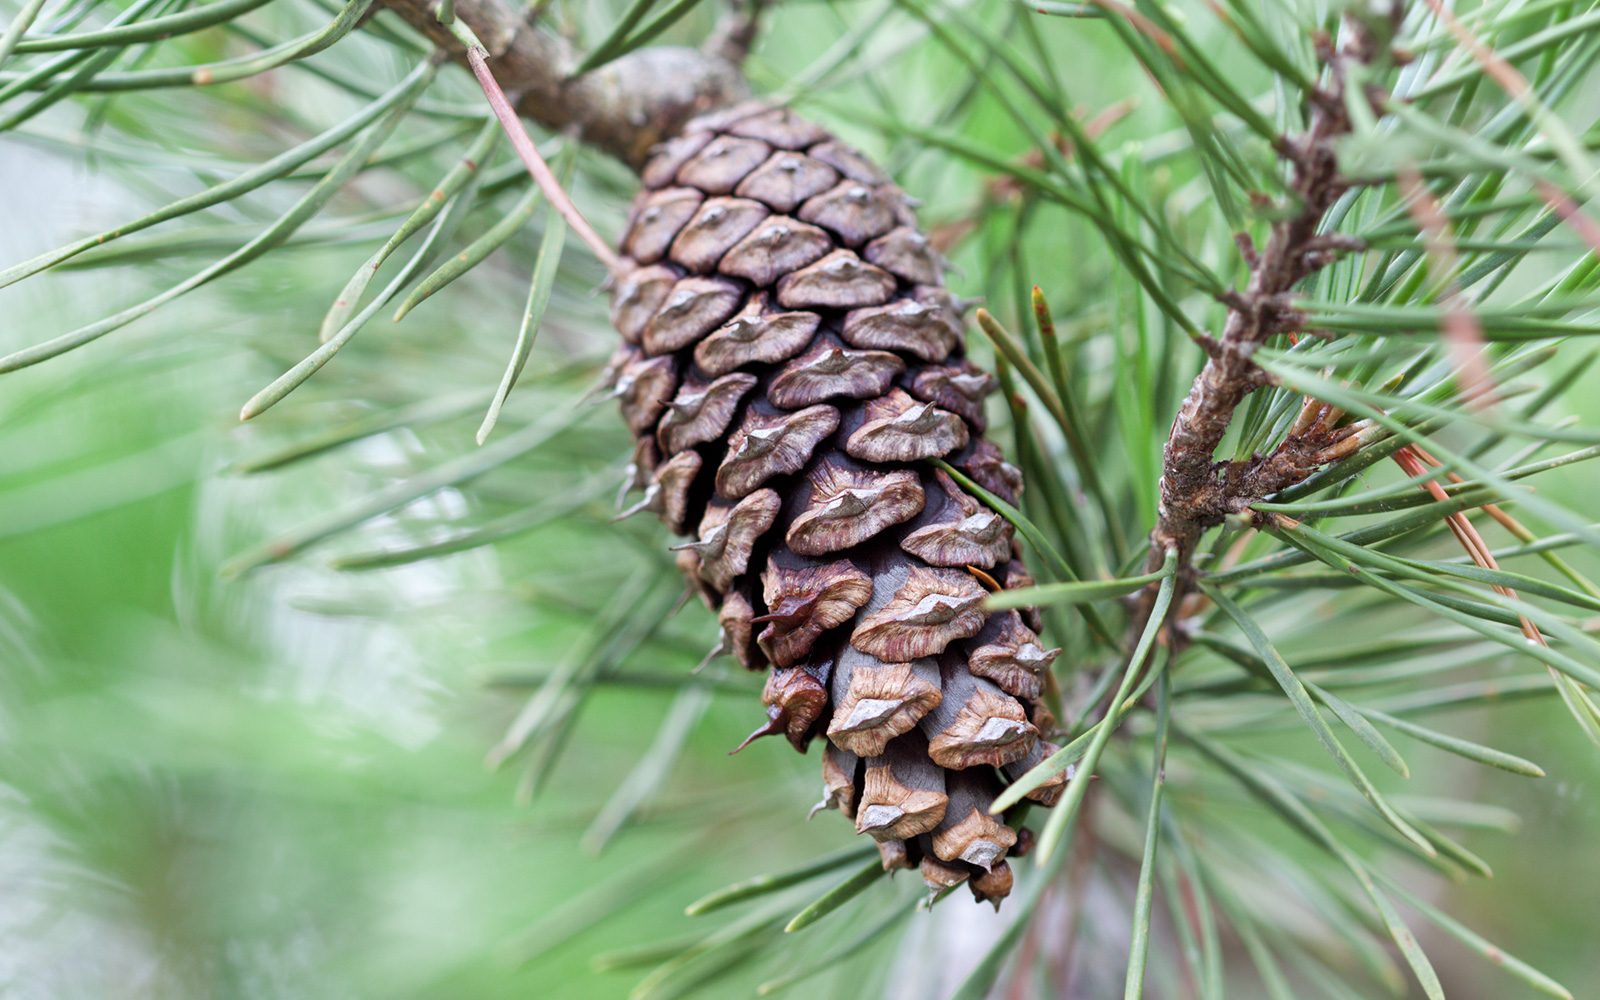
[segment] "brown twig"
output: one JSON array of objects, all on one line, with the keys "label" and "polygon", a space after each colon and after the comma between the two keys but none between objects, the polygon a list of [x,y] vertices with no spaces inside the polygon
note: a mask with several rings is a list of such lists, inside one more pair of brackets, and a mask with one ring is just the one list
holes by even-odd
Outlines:
[{"label": "brown twig", "polygon": [[711,53],[736,66],[743,64],[753,46],[759,31],[761,17],[772,0],[730,0],[729,10],[725,12],[703,47],[704,51]]},{"label": "brown twig", "polygon": [[[749,88],[738,67],[718,54],[681,47],[647,45],[578,78],[572,75],[582,56],[569,42],[528,22],[524,10],[503,0],[456,0],[453,15],[484,43],[488,66],[520,114],[552,130],[573,132],[584,142],[619,158],[637,170],[653,145],[677,133],[688,119],[745,98]],[[435,0],[383,0],[386,7],[465,67],[469,45],[435,16]]]},{"label": "brown twig", "polygon": [[[1229,309],[1221,335],[1204,343],[1208,358],[1176,415],[1165,447],[1157,524],[1151,534],[1147,571],[1159,570],[1168,548],[1179,552],[1182,587],[1201,533],[1248,509],[1251,503],[1306,478],[1335,444],[1333,422],[1325,416],[1308,420],[1322,435],[1291,437],[1272,455],[1238,462],[1218,462],[1214,455],[1243,398],[1270,381],[1251,357],[1272,335],[1297,333],[1304,319],[1289,297],[1299,282],[1332,262],[1341,251],[1360,248],[1353,240],[1318,233],[1323,218],[1351,183],[1339,172],[1334,144],[1351,129],[1346,90],[1348,66],[1390,58],[1385,41],[1374,34],[1372,25],[1347,17],[1348,41],[1338,49],[1326,36],[1317,40],[1328,73],[1326,82],[1308,95],[1311,115],[1305,133],[1281,138],[1276,149],[1290,167],[1289,189],[1296,208],[1273,223],[1264,246],[1257,247],[1245,234],[1238,237],[1249,275],[1244,288],[1225,297]],[[1142,594],[1130,624],[1130,636],[1142,631],[1154,599],[1153,589]],[[1376,110],[1385,96],[1369,88],[1362,96]],[[1391,24],[1397,27],[1402,10],[1396,3]]]},{"label": "brown twig", "polygon": [[622,269],[621,261],[608,242],[599,235],[582,215],[540,153],[487,65],[487,52],[479,47],[471,47],[466,51],[469,65],[479,82],[492,109],[517,154],[552,206],[567,222],[596,256],[614,275]]}]

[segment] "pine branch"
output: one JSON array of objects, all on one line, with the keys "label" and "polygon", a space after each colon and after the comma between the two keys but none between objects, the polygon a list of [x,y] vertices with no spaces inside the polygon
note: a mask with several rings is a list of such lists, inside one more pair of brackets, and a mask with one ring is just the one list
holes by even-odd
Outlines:
[{"label": "pine branch", "polygon": [[729,10],[725,13],[704,45],[704,50],[718,55],[733,65],[742,65],[749,54],[759,34],[763,15],[774,0],[732,0]]},{"label": "pine branch", "polygon": [[[565,40],[528,23],[519,10],[502,0],[457,0],[453,13],[490,51],[489,68],[521,114],[550,129],[573,131],[580,139],[638,168],[652,146],[676,133],[689,118],[745,97],[748,87],[737,66],[722,55],[680,47],[645,46],[580,76],[574,75],[584,56]],[[468,66],[467,45],[436,16],[436,5],[428,0],[389,0],[384,5],[442,49],[459,65]]]},{"label": "pine branch", "polygon": [[[1387,43],[1404,13],[1398,3],[1384,27],[1347,17],[1350,39],[1337,49],[1326,36],[1317,40],[1329,79],[1309,93],[1310,119],[1306,132],[1278,140],[1277,151],[1290,167],[1289,193],[1298,205],[1272,225],[1266,244],[1258,250],[1246,234],[1237,237],[1250,273],[1243,290],[1225,295],[1228,311],[1222,335],[1202,342],[1209,356],[1175,418],[1164,451],[1159,514],[1146,564],[1148,573],[1159,569],[1168,550],[1178,551],[1182,568],[1188,568],[1200,534],[1266,496],[1304,480],[1340,443],[1328,432],[1335,420],[1323,415],[1297,421],[1296,431],[1272,457],[1255,456],[1245,462],[1218,462],[1214,457],[1240,403],[1252,392],[1270,383],[1270,377],[1251,357],[1273,335],[1297,332],[1307,317],[1291,303],[1290,294],[1298,283],[1334,261],[1340,252],[1360,248],[1359,242],[1318,233],[1323,219],[1353,182],[1340,173],[1334,144],[1352,128],[1348,86],[1358,85],[1368,65],[1387,56]],[[1376,112],[1384,95],[1367,89],[1358,97]],[[1137,633],[1149,608],[1149,591],[1131,629]]]}]

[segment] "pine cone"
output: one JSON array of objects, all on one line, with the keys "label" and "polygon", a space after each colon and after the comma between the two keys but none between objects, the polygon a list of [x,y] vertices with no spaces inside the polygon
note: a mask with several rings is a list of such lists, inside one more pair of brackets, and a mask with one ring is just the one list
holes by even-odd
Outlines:
[{"label": "pine cone", "polygon": [[[942,287],[943,262],[917,228],[908,198],[862,155],[791,112],[750,103],[697,119],[651,156],[620,247],[633,268],[613,288],[612,317],[625,342],[612,364],[613,387],[636,441],[631,485],[646,491],[634,510],[652,510],[675,532],[697,536],[679,549],[679,565],[722,623],[722,647],[749,669],[771,669],[763,697],[769,722],[751,735],[783,734],[801,751],[823,733],[825,801],[878,841],[886,869],[919,867],[931,890],[968,880],[976,898],[998,902],[1011,888],[1005,857],[1018,834],[987,812],[1005,773],[1014,777],[1055,749],[1039,737],[1052,722],[1038,700],[1042,674],[1058,651],[1043,650],[1032,613],[987,613],[980,607],[989,585],[1028,586],[1009,525],[925,460],[940,457],[1009,502],[1020,486],[1018,473],[984,437],[983,400],[996,381],[963,358],[963,304]],[[1048,806],[1060,792],[1059,781],[1030,796]]]}]

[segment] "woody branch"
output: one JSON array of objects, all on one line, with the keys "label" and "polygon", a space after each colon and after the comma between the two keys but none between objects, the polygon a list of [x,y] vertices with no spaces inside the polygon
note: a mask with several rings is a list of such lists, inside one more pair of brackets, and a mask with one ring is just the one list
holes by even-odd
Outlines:
[{"label": "woody branch", "polygon": [[[1244,288],[1224,297],[1228,310],[1221,335],[1203,342],[1208,358],[1174,419],[1165,448],[1157,524],[1151,532],[1147,570],[1160,570],[1167,550],[1178,551],[1180,571],[1188,574],[1200,535],[1259,500],[1306,478],[1314,469],[1340,455],[1355,429],[1332,427],[1336,413],[1312,402],[1273,454],[1219,462],[1214,456],[1237,410],[1247,396],[1271,381],[1251,357],[1272,336],[1300,331],[1305,319],[1290,297],[1296,285],[1360,243],[1350,238],[1320,232],[1324,217],[1351,184],[1339,171],[1335,142],[1351,130],[1347,86],[1363,86],[1362,96],[1375,110],[1386,96],[1360,82],[1352,82],[1352,69],[1388,57],[1378,24],[1349,18],[1342,46],[1323,36],[1317,43],[1326,68],[1325,81],[1307,96],[1311,114],[1305,132],[1278,140],[1278,154],[1288,164],[1291,210],[1271,225],[1265,244],[1258,248],[1246,234],[1237,236],[1249,272]],[[1137,635],[1148,616],[1152,591],[1143,595],[1131,629]],[[1383,35],[1390,36],[1402,13],[1397,6]]]},{"label": "woody branch", "polygon": [[[528,22],[524,10],[501,0],[457,0],[453,12],[489,50],[488,67],[522,116],[553,130],[571,132],[586,143],[614,155],[637,170],[653,145],[675,134],[687,119],[746,97],[749,88],[737,64],[753,35],[755,6],[733,12],[707,51],[681,47],[645,46],[581,76],[573,75],[583,56],[570,42]],[[438,21],[435,0],[386,0],[384,5],[462,66],[468,66],[467,48],[457,35]]]}]

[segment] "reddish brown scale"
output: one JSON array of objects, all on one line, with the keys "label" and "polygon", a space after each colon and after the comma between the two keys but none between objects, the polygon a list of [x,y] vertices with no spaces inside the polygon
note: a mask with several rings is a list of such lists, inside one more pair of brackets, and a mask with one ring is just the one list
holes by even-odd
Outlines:
[{"label": "reddish brown scale", "polygon": [[787,109],[764,110],[752,115],[738,118],[730,123],[727,130],[731,135],[762,140],[775,147],[787,150],[800,150],[831,138],[824,129],[796,115]]},{"label": "reddish brown scale", "polygon": [[812,816],[819,810],[837,809],[848,819],[854,820],[860,765],[860,757],[829,742],[824,748],[822,759],[822,769],[824,789],[823,798],[812,808]]},{"label": "reddish brown scale", "polygon": [[[1021,478],[984,436],[984,403],[996,381],[962,357],[964,302],[942,287],[945,263],[916,225],[909,200],[870,160],[793,113],[751,102],[696,119],[651,158],[620,244],[629,270],[612,287],[612,319],[625,341],[609,372],[636,444],[627,487],[645,491],[633,510],[649,510],[692,539],[678,548],[677,563],[719,619],[722,650],[750,669],[771,669],[763,695],[768,718],[751,736],[782,735],[800,750],[823,735],[824,799],[876,841],[885,869],[917,868],[932,890],[967,882],[976,898],[997,903],[1012,887],[1005,856],[1019,835],[987,811],[1006,771],[1012,780],[1055,749],[1038,736],[1055,724],[1038,699],[1054,651],[1043,648],[1035,611],[987,613],[981,605],[989,588],[1029,586],[1010,527],[972,491],[930,463],[941,458],[989,492],[1014,503]],[[1059,776],[1029,796],[1046,805],[1061,793]]]},{"label": "reddish brown scale", "polygon": [[660,145],[641,172],[641,181],[646,189],[660,188],[671,184],[682,166],[701,151],[715,136],[709,130],[684,134]]},{"label": "reddish brown scale", "polygon": [[756,627],[753,621],[755,614],[752,602],[741,588],[732,588],[725,595],[717,616],[721,632],[720,648],[735,657],[742,666],[750,670],[764,669],[767,664],[764,655],[754,643]]},{"label": "reddish brown scale", "polygon": [[765,294],[759,293],[751,296],[739,313],[698,342],[693,352],[693,360],[707,375],[720,376],[745,366],[780,362],[797,354],[812,340],[820,322],[818,314],[804,312],[767,311]]},{"label": "reddish brown scale", "polygon": [[647,267],[638,267],[620,280],[613,292],[611,316],[613,324],[626,341],[637,344],[641,339],[645,326],[665,302],[682,273],[669,266],[660,264]]},{"label": "reddish brown scale", "polygon": [[853,309],[880,305],[890,300],[897,285],[894,277],[882,269],[863,261],[850,250],[838,248],[810,264],[782,276],[775,285],[778,302],[788,309]]},{"label": "reddish brown scale", "polygon": [[781,499],[775,491],[763,489],[749,495],[732,505],[722,502],[709,504],[699,526],[699,540],[676,547],[694,553],[700,561],[696,567],[697,575],[717,593],[727,592],[734,580],[748,569],[754,546],[773,524],[781,507]]},{"label": "reddish brown scale", "polygon": [[960,325],[951,322],[945,311],[906,297],[886,304],[855,309],[845,315],[840,335],[850,345],[861,348],[873,348],[901,351],[924,361],[935,362],[946,359],[961,341]]},{"label": "reddish brown scale", "polygon": [[818,664],[809,661],[806,665],[774,669],[769,675],[762,698],[767,707],[768,723],[753,732],[737,749],[741,749],[756,738],[766,735],[785,735],[797,750],[804,753],[815,732],[817,724],[828,703],[827,684],[827,668],[832,664],[828,661]]},{"label": "reddish brown scale", "polygon": [[897,220],[896,209],[888,189],[881,186],[875,187],[856,181],[847,179],[802,204],[798,214],[801,219],[821,226],[835,233],[844,245],[854,247],[890,232]]},{"label": "reddish brown scale", "polygon": [[826,733],[833,744],[861,756],[873,756],[883,753],[890,740],[909,731],[942,700],[938,667],[932,659],[898,663],[887,663],[846,645],[834,665],[831,688],[834,710]]},{"label": "reddish brown scale", "polygon": [[751,406],[744,419],[728,438],[728,451],[717,471],[715,483],[717,495],[730,500],[743,497],[773,477],[797,472],[810,460],[818,443],[832,434],[838,427],[839,411],[831,406],[819,404],[797,411],[787,411],[768,406]]},{"label": "reddish brown scale", "polygon": [[736,194],[764,202],[775,211],[787,214],[808,199],[833,187],[839,181],[839,174],[835,169],[820,161],[796,152],[784,150],[775,153],[764,163],[743,180],[736,189]]},{"label": "reddish brown scale", "polygon": [[770,285],[793,272],[816,263],[828,254],[833,245],[827,234],[817,227],[782,216],[768,217],[727,250],[717,266],[722,274],[747,280],[758,286]]},{"label": "reddish brown scale", "polygon": [[645,358],[637,348],[625,344],[612,360],[610,375],[613,393],[621,402],[622,413],[628,426],[637,436],[646,437],[676,391],[678,383],[678,364],[673,357]]},{"label": "reddish brown scale", "polygon": [[892,874],[896,871],[915,867],[910,858],[906,842],[902,841],[886,840],[877,843],[883,870]]},{"label": "reddish brown scale", "polygon": [[1039,698],[1044,673],[1059,654],[1061,649],[1046,650],[1036,633],[1025,625],[1017,611],[1003,611],[991,615],[984,627],[965,647],[969,671],[975,675],[989,679],[1009,694],[1027,700]]},{"label": "reddish brown scale", "polygon": [[889,177],[878,167],[852,147],[831,139],[810,148],[807,155],[833,168],[845,177],[867,184],[879,186],[891,184]]},{"label": "reddish brown scale", "polygon": [[695,445],[718,439],[724,435],[741,400],[757,383],[756,377],[747,373],[734,372],[708,383],[691,380],[684,383],[674,397],[666,403],[665,410],[657,424],[657,440],[663,454],[672,455]]},{"label": "reddish brown scale", "polygon": [[931,246],[927,237],[911,226],[901,226],[870,242],[862,252],[863,258],[912,284],[932,284],[941,281],[944,268],[943,261]]},{"label": "reddish brown scale", "polygon": [[809,350],[788,362],[773,378],[767,389],[767,400],[780,407],[796,410],[828,399],[872,399],[883,394],[897,375],[905,370],[905,361],[892,353],[880,351],[862,351],[846,348],[830,334],[817,339]]},{"label": "reddish brown scale", "polygon": [[692,485],[704,465],[698,452],[691,450],[680,453],[656,468],[641,500],[620,514],[619,519],[644,511],[653,513],[674,532],[680,533],[684,531]]},{"label": "reddish brown scale", "polygon": [[916,473],[909,470],[882,471],[833,452],[811,463],[795,492],[804,506],[788,527],[784,541],[792,551],[810,555],[820,555],[847,550],[864,542],[888,528],[916,516],[925,506],[925,492]]},{"label": "reddish brown scale", "polygon": [[936,857],[947,863],[965,862],[988,871],[1002,863],[1008,849],[1016,843],[1017,833],[988,811],[1000,787],[992,772],[986,774],[977,769],[948,771],[947,786],[948,802],[941,820],[930,834],[930,844]]},{"label": "reddish brown scale", "polygon": [[769,611],[752,621],[766,625],[757,639],[758,645],[774,665],[781,667],[792,665],[805,657],[822,634],[850,621],[872,596],[873,586],[871,579],[846,559],[825,563],[781,550],[773,553],[762,576],[764,602]]},{"label": "reddish brown scale", "polygon": [[969,429],[959,416],[927,403],[917,401],[901,389],[892,390],[853,409],[845,425],[844,451],[853,458],[877,464],[906,463],[927,459],[944,457],[965,446],[969,439]]},{"label": "reddish brown scale", "polygon": [[1028,719],[1022,704],[989,681],[972,675],[965,667],[962,657],[957,654],[941,658],[943,698],[939,706],[920,721],[929,742],[929,755],[942,766],[956,770],[963,770],[981,765],[998,767],[1025,757],[1033,748],[1039,731]]},{"label": "reddish brown scale", "polygon": [[678,184],[694,188],[707,194],[730,194],[742,180],[771,154],[771,147],[762,141],[723,135],[715,138],[679,168],[675,177]]},{"label": "reddish brown scale", "polygon": [[694,344],[734,315],[741,305],[743,294],[740,286],[726,279],[690,276],[679,280],[665,297],[665,301],[645,325],[640,339],[647,355],[655,356],[677,351]]},{"label": "reddish brown scale", "polygon": [[983,404],[984,399],[997,388],[998,384],[993,376],[979,370],[968,362],[963,361],[958,365],[918,365],[909,371],[901,383],[914,398],[931,403],[961,416],[975,431],[982,432],[986,425]]},{"label": "reddish brown scale", "polygon": [[978,438],[963,453],[952,458],[951,462],[981,487],[1008,503],[1015,503],[1022,486],[1020,472],[1003,458],[997,446],[985,439]]},{"label": "reddish brown scale", "polygon": [[758,201],[731,197],[718,197],[705,200],[686,224],[679,230],[669,249],[670,260],[693,273],[705,273],[715,270],[724,255],[753,231],[769,214],[769,210]]},{"label": "reddish brown scale", "polygon": [[641,264],[654,264],[664,256],[681,229],[693,216],[704,199],[703,192],[690,188],[671,188],[642,196],[636,207],[629,234],[623,242],[622,249],[629,257]]},{"label": "reddish brown scale", "polygon": [[[952,641],[976,635],[986,619],[980,605],[987,593],[971,575],[959,570],[939,569],[906,561],[906,573],[897,580],[885,574],[874,581],[881,591],[857,621],[849,641],[854,648],[891,664],[940,655]],[[899,584],[891,591],[884,585],[892,580]]]},{"label": "reddish brown scale", "polygon": [[959,865],[952,865],[941,861],[930,853],[922,858],[919,866],[921,874],[931,896],[935,896],[947,889],[957,886],[971,877],[971,871],[966,867]]},{"label": "reddish brown scale", "polygon": [[989,901],[998,912],[1001,900],[1009,894],[1013,886],[1013,874],[1007,861],[1000,861],[988,870],[977,875],[969,880],[968,885],[978,902]]},{"label": "reddish brown scale", "polygon": [[911,530],[900,544],[903,549],[933,566],[950,567],[976,566],[986,570],[1009,559],[1012,546],[1012,533],[1009,523],[960,489],[950,477],[941,470],[935,473],[939,487],[929,492],[929,502],[922,513],[910,526]]},{"label": "reddish brown scale", "polygon": [[883,754],[867,758],[862,794],[857,807],[856,824],[858,832],[870,834],[875,840],[901,842],[931,831],[943,820],[949,799],[945,792],[945,772],[928,758],[926,740],[914,729],[888,743]]}]

